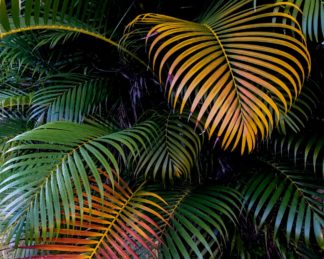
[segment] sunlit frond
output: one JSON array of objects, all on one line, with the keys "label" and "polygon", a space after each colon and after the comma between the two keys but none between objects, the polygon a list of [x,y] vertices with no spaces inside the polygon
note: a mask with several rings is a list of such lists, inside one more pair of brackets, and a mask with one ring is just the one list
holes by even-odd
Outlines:
[{"label": "sunlit frond", "polygon": [[[278,104],[282,104],[286,112],[300,92],[304,81],[310,68],[310,57],[305,42],[304,36],[296,20],[282,11],[273,13],[273,8],[277,6],[288,6],[295,8],[293,4],[285,2],[260,6],[253,8],[251,0],[225,2],[209,12],[206,16],[197,23],[159,14],[149,14],[140,15],[129,24],[124,40],[127,44],[128,38],[145,36],[146,47],[151,66],[160,82],[165,88],[174,108],[180,100],[180,113],[187,106],[188,100],[192,98],[190,111],[198,111],[197,121],[205,117],[205,129],[210,128],[209,137],[216,135],[220,140],[224,149],[230,148],[234,149],[239,145],[242,152],[254,150],[257,137],[265,138],[269,135],[280,116]],[[294,23],[280,23],[283,18]],[[277,24],[270,21],[273,17],[277,18]],[[270,111],[275,110],[275,117]],[[273,97],[278,97],[277,103]]]},{"label": "sunlit frond", "polygon": [[[160,227],[154,219],[157,219],[165,224],[161,213],[168,213],[156,202],[161,202],[165,207],[165,202],[159,195],[143,190],[142,185],[133,191],[124,180],[120,178],[118,183],[114,183],[114,190],[107,173],[100,171],[100,174],[103,179],[104,197],[103,202],[101,199],[101,194],[96,184],[96,180],[90,178],[91,200],[92,203],[91,208],[87,202],[83,205],[77,203],[74,217],[77,218],[72,226],[63,221],[60,229],[54,229],[55,237],[50,239],[51,234],[47,230],[45,222],[46,218],[41,218],[43,208],[39,207],[39,212],[35,214],[36,218],[32,220],[40,226],[39,235],[42,239],[38,243],[20,248],[25,248],[24,255],[25,258],[40,258],[35,255],[33,250],[37,250],[38,255],[42,255],[47,258],[138,258],[147,251],[152,259],[156,256],[156,249],[161,241],[158,235]],[[76,195],[74,199],[78,200]]]}]

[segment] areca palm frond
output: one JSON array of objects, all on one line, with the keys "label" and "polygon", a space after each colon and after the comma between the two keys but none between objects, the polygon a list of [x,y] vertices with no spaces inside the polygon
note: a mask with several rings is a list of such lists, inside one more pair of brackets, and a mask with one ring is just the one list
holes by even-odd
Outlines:
[{"label": "areca palm frond", "polygon": [[156,186],[151,186],[148,190],[158,193],[168,204],[166,208],[170,213],[164,217],[170,223],[162,228],[160,235],[163,242],[160,249],[160,258],[205,258],[221,252],[222,247],[228,238],[228,225],[237,223],[237,218],[240,214],[241,202],[241,196],[233,189],[226,186],[215,186],[183,187],[175,187],[174,189],[162,191]]},{"label": "areca palm frond", "polygon": [[[298,6],[302,11],[302,29],[304,33],[311,41],[315,38],[315,41],[319,42],[319,39],[324,37],[324,5],[322,0],[289,0]],[[293,16],[298,18],[298,13],[294,10],[287,9],[287,12],[290,12]],[[281,0],[277,0],[278,3]]]},{"label": "areca palm frond", "polygon": [[313,171],[321,173],[321,174],[324,179],[324,136],[320,135],[312,134],[311,136],[307,136],[304,134],[294,135],[289,137],[285,137],[274,139],[273,148],[274,152],[283,156],[287,156],[293,159],[296,165],[297,163],[303,161],[305,169],[309,163],[313,167]]},{"label": "areca palm frond", "polygon": [[318,244],[323,250],[324,246],[323,230],[324,224],[323,200],[324,196],[323,191],[323,181],[289,166],[278,163],[273,161],[261,160],[264,165],[262,171],[258,171],[246,185],[244,189],[244,194],[245,206],[248,212],[254,213],[254,217],[260,228],[269,218],[273,218],[274,224],[274,236],[276,236],[281,228],[284,231],[287,241],[293,241],[297,244],[302,236],[308,246],[311,242],[312,238],[316,238]]},{"label": "areca palm frond", "polygon": [[[49,64],[50,57],[46,61],[46,55],[35,46],[37,43],[37,34],[32,33],[24,34],[23,35],[19,34],[12,35],[1,40],[0,62],[2,74],[10,80],[14,79],[18,81],[23,79],[25,75],[31,75],[40,77],[50,71],[54,70],[54,64]],[[50,53],[45,53],[49,56],[52,54]]]},{"label": "areca palm frond", "polygon": [[76,74],[61,74],[52,76],[47,79],[44,87],[35,92],[32,102],[31,113],[31,118],[35,119],[45,117],[47,122],[63,120],[78,122],[83,121],[84,117],[94,111],[94,108],[107,97],[108,88],[107,79],[101,78],[92,78]]},{"label": "areca palm frond", "polygon": [[[13,138],[9,143],[17,143],[7,151],[8,156],[0,171],[1,178],[5,180],[0,183],[0,206],[2,206],[1,214],[4,218],[3,229],[9,229],[8,237],[15,233],[20,233],[24,230],[29,230],[30,226],[34,224],[33,219],[38,216],[38,207],[45,208],[40,215],[42,219],[47,218],[47,226],[51,233],[61,225],[61,216],[69,224],[71,215],[76,214],[76,206],[74,200],[74,188],[81,208],[81,213],[84,202],[83,194],[87,199],[88,205],[91,209],[91,189],[88,177],[92,176],[96,181],[97,186],[102,198],[104,197],[104,189],[102,180],[97,170],[101,166],[108,174],[113,185],[115,177],[111,168],[119,175],[119,168],[118,159],[127,160],[123,146],[135,155],[141,148],[155,133],[142,131],[141,126],[118,131],[109,125],[102,126],[97,123],[85,124],[77,124],[66,122],[56,122],[46,124]],[[37,231],[25,235],[36,236]],[[73,223],[76,217],[71,217]],[[61,202],[64,207],[61,211]]]},{"label": "areca palm frond", "polygon": [[[36,249],[39,255],[40,250],[48,252],[41,254],[47,258],[137,258],[146,252],[152,257],[156,257],[156,249],[161,241],[158,235],[160,227],[156,221],[156,218],[165,225],[165,221],[161,214],[168,213],[159,204],[159,202],[166,206],[164,200],[157,194],[143,190],[143,184],[133,192],[124,180],[120,178],[118,183],[114,183],[114,190],[107,173],[100,171],[103,178],[104,200],[102,201],[100,192],[95,179],[90,179],[91,197],[91,208],[87,202],[83,206],[76,204],[76,220],[72,227],[67,224],[62,224],[61,229],[54,229],[55,237],[49,238],[50,234],[46,228],[46,221],[37,214],[33,221],[38,224],[40,230],[39,234],[42,238],[41,242],[24,247],[28,249]],[[25,258],[39,258],[31,252],[25,251]],[[43,210],[40,206],[39,210]]]},{"label": "areca palm frond", "polygon": [[191,170],[196,163],[199,154],[202,146],[201,138],[198,135],[189,125],[182,120],[181,121],[177,115],[169,113],[165,115],[156,115],[152,118],[156,126],[155,130],[157,133],[145,150],[137,157],[135,157],[132,163],[136,165],[134,172],[136,175],[143,174],[145,178],[160,179],[164,183],[168,181],[173,183],[176,178],[180,178],[183,180],[190,179]]},{"label": "areca palm frond", "polygon": [[[131,37],[146,34],[145,40],[149,59],[158,79],[168,93],[168,97],[172,102],[174,108],[181,99],[180,112],[182,112],[188,102],[192,98],[190,111],[198,111],[198,120],[205,116],[205,129],[210,128],[209,137],[215,134],[220,138],[223,149],[235,148],[240,144],[241,152],[250,151],[255,147],[257,135],[266,138],[270,133],[280,116],[279,107],[272,97],[277,97],[287,111],[300,92],[305,78],[310,70],[310,57],[305,42],[304,36],[296,20],[281,9],[277,12],[273,12],[273,8],[277,6],[288,6],[296,8],[293,4],[286,2],[259,6],[253,9],[252,0],[224,2],[211,10],[206,16],[197,23],[158,14],[148,14],[140,15],[130,23],[124,41]],[[271,22],[274,17],[291,21],[291,23]],[[275,111],[275,116],[271,115],[271,110]],[[243,8],[250,3],[251,7]]]},{"label": "areca palm frond", "polygon": [[1,1],[0,4],[0,39],[20,32],[39,30],[65,30],[67,33],[72,32],[79,33],[87,35],[103,41],[118,48],[132,57],[143,63],[143,62],[132,53],[125,49],[119,44],[107,37],[107,33],[109,33],[110,29],[106,22],[109,5],[109,1],[93,0],[81,0],[77,1],[67,0],[62,1],[58,0],[50,0],[46,1],[36,0],[27,0],[23,1],[11,0],[9,1]]}]

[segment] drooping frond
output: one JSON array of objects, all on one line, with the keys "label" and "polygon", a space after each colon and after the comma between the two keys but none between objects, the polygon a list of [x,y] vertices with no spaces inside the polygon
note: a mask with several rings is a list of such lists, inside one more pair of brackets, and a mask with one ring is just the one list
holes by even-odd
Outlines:
[{"label": "drooping frond", "polygon": [[[282,8],[277,12],[273,12],[273,8],[277,6],[288,6],[295,8],[293,4],[285,2],[260,6],[253,8],[251,0],[243,1],[225,1],[215,9],[211,10],[205,18],[196,23],[158,14],[149,14],[140,15],[129,24],[125,39],[133,37],[142,37],[146,33],[145,39],[148,55],[152,68],[160,82],[168,93],[168,97],[174,108],[181,99],[180,108],[181,113],[192,97],[190,112],[198,111],[198,120],[205,116],[205,129],[210,128],[209,137],[215,134],[219,137],[224,149],[229,148],[233,149],[240,145],[241,152],[254,150],[257,136],[267,138],[280,115],[278,104],[272,97],[277,97],[280,103],[284,106],[286,112],[300,92],[305,78],[310,68],[310,57],[305,42],[304,36],[297,22],[292,16],[285,14]],[[275,16],[280,22],[271,23]],[[281,23],[282,19],[286,19],[287,23]],[[275,117],[270,111],[275,110]]]},{"label": "drooping frond", "polygon": [[[199,154],[201,149],[202,143],[201,139],[198,135],[187,122],[186,118],[180,119],[178,115],[169,113],[160,115],[156,114],[150,119],[155,122],[155,128],[156,134],[154,139],[151,139],[146,148],[140,155],[134,158],[132,162],[135,166],[134,173],[137,175],[144,175],[145,179],[160,179],[163,183],[168,182],[173,183],[175,179],[179,178],[183,180],[190,179],[191,170],[196,163]],[[148,127],[147,130],[151,130]]]},{"label": "drooping frond", "polygon": [[263,226],[270,218],[274,218],[274,236],[276,237],[282,230],[288,241],[292,241],[297,244],[302,237],[308,246],[315,237],[319,246],[323,249],[324,245],[323,233],[322,230],[324,226],[324,218],[323,205],[322,201],[324,197],[323,190],[323,180],[314,178],[314,175],[308,174],[291,167],[291,165],[285,165],[272,161],[262,160],[262,171],[258,170],[252,176],[251,180],[245,185],[244,194],[245,206],[248,212],[252,213],[259,227]]},{"label": "drooping frond", "polygon": [[106,14],[109,13],[109,1],[93,0],[90,1],[86,0],[66,0],[62,1],[58,0],[49,0],[45,1],[39,0],[28,0],[22,1],[16,0],[0,1],[0,39],[10,35],[26,31],[41,30],[63,30],[70,32],[85,34],[105,42],[113,46],[117,47],[124,52],[141,62],[143,62],[133,54],[122,47],[119,44],[107,37],[107,33],[111,32],[111,28],[106,23],[107,18]]},{"label": "drooping frond", "polygon": [[81,122],[83,121],[85,116],[92,113],[97,105],[107,97],[108,90],[107,79],[101,78],[94,78],[83,76],[82,75],[69,73],[70,74],[61,74],[49,77],[46,81],[44,87],[36,91],[32,101],[31,116],[32,119],[45,118],[47,122],[62,120],[68,121]]},{"label": "drooping frond", "polygon": [[[159,226],[155,219],[164,222],[164,219],[161,214],[167,212],[157,203],[160,202],[165,206],[165,202],[159,195],[143,190],[142,186],[138,187],[135,191],[132,191],[126,182],[120,178],[118,183],[114,183],[114,190],[113,190],[109,175],[101,170],[100,172],[103,179],[104,196],[104,200],[101,202],[101,194],[95,180],[90,178],[91,200],[92,203],[91,208],[87,202],[82,206],[76,203],[76,209],[75,214],[76,220],[72,227],[62,221],[61,229],[54,229],[55,237],[49,238],[51,234],[47,231],[45,218],[41,218],[40,211],[35,214],[34,222],[38,224],[39,228],[39,234],[42,238],[39,244],[31,245],[22,248],[37,250],[38,257],[32,251],[25,251],[24,258],[38,258],[42,254],[45,258],[138,258],[147,251],[152,259],[156,256],[156,249],[160,243],[160,239],[158,235]],[[78,199],[75,195],[74,199]]]},{"label": "drooping frond", "polygon": [[177,187],[171,190],[162,191],[153,185],[149,190],[159,194],[168,204],[167,209],[169,214],[164,217],[170,223],[161,229],[160,235],[163,241],[160,250],[159,258],[206,258],[213,257],[222,250],[222,248],[228,237],[228,225],[237,223],[237,218],[240,214],[241,200],[240,195],[233,189],[222,186],[208,186],[193,187]]},{"label": "drooping frond", "polygon": [[[104,189],[102,180],[97,170],[98,167],[105,168],[113,185],[115,178],[111,168],[119,175],[119,165],[117,159],[126,160],[126,155],[123,148],[127,149],[135,155],[148,140],[146,138],[153,138],[146,132],[142,132],[139,127],[117,131],[109,125],[101,125],[97,123],[79,124],[64,122],[49,123],[19,135],[9,142],[17,144],[7,151],[8,157],[1,168],[0,176],[3,180],[0,184],[1,209],[0,213],[4,218],[3,231],[9,231],[8,238],[14,233],[18,236],[32,225],[36,226],[33,220],[39,213],[38,208],[44,208],[40,215],[43,219],[47,218],[46,225],[52,235],[55,228],[60,228],[63,217],[69,225],[71,215],[75,215],[76,209],[74,198],[74,188],[78,199],[79,206],[84,206],[84,194],[91,209],[91,184],[88,179],[89,175],[94,178],[100,194],[104,198]],[[37,236],[37,232],[25,234],[32,237]],[[72,223],[76,218],[72,216]]]}]

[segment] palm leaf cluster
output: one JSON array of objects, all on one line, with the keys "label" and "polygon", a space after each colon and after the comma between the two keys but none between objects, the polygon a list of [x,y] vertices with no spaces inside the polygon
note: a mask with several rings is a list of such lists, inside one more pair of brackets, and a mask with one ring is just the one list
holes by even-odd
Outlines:
[{"label": "palm leaf cluster", "polygon": [[[310,68],[310,57],[307,50],[304,37],[298,27],[290,23],[296,20],[280,12],[272,12],[273,5],[266,5],[255,9],[251,7],[239,11],[243,6],[252,1],[231,1],[216,10],[211,9],[199,23],[195,23],[157,14],[147,14],[137,17],[130,26],[139,26],[128,34],[142,35],[145,30],[145,25],[150,27],[145,37],[145,43],[152,68],[160,82],[168,93],[168,99],[175,108],[180,99],[180,113],[185,109],[187,102],[191,112],[198,111],[198,121],[205,115],[204,129],[210,128],[209,138],[214,134],[221,138],[222,147],[234,149],[240,144],[242,153],[254,149],[257,136],[268,137],[280,116],[279,105],[283,105],[285,113],[300,92],[304,81]],[[266,17],[290,19],[289,23],[275,23],[267,22]],[[288,3],[278,3],[277,5],[291,5]],[[280,31],[272,32],[274,27]],[[279,32],[285,29],[285,35]],[[275,117],[270,111],[275,111]]]},{"label": "palm leaf cluster", "polygon": [[274,237],[278,234],[280,228],[285,229],[287,241],[289,242],[291,238],[297,245],[301,236],[309,246],[310,238],[313,234],[321,248],[324,244],[322,230],[324,222],[323,219],[323,206],[321,202],[323,198],[322,187],[322,181],[295,169],[293,171],[289,165],[279,164],[273,161],[260,160],[267,165],[264,167],[267,171],[258,175],[252,180],[248,182],[243,193],[247,209],[253,216],[256,220],[259,228],[265,223],[268,218],[273,215],[274,229]]},{"label": "palm leaf cluster", "polygon": [[[154,222],[154,216],[164,221],[160,213],[165,211],[154,201],[157,200],[164,202],[162,198],[155,194],[145,191],[141,185],[133,192],[129,187],[122,179],[117,183],[112,184],[107,173],[102,171],[98,171],[104,180],[103,188],[105,189],[103,200],[101,198],[101,192],[96,185],[96,180],[90,178],[91,186],[91,195],[89,201],[84,204],[77,204],[75,213],[73,215],[75,221],[72,228],[68,222],[64,221],[62,225],[54,230],[55,237],[46,245],[35,245],[26,248],[34,249],[38,249],[42,251],[58,251],[65,252],[65,254],[57,254],[47,257],[60,258],[58,257],[71,258],[81,258],[98,257],[111,258],[126,257],[138,258],[138,254],[139,247],[145,248],[150,254],[154,256],[154,249],[159,245],[155,241],[156,237],[159,240],[155,229],[160,227]],[[48,238],[47,228],[43,225],[44,221],[35,214],[34,222],[40,224],[41,230],[39,234],[44,239]],[[33,250],[27,252],[25,256],[32,258]],[[88,240],[82,237],[89,236]],[[48,234],[53,237],[53,232]]]},{"label": "palm leaf cluster", "polygon": [[[9,0],[0,3],[0,241],[15,247],[13,258],[221,258],[322,256],[324,248],[323,231],[323,192],[324,158],[322,69],[311,72],[313,53],[323,54],[321,48],[306,44],[308,39],[319,43],[323,8],[319,1],[264,1],[264,6],[253,0],[216,1],[195,20],[190,20],[192,12],[179,18],[171,16],[171,9],[195,11],[201,6],[192,1],[184,8],[178,3],[161,2],[158,7],[141,1]],[[301,21],[300,8],[305,13]]]}]

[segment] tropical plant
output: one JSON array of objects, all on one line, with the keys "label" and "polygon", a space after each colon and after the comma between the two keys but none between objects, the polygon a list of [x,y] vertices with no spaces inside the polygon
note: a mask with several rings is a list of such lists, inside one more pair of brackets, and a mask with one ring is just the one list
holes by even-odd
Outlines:
[{"label": "tropical plant", "polygon": [[[323,230],[324,226],[324,157],[322,68],[316,67],[311,74],[312,63],[319,64],[323,50],[320,42],[324,18],[322,1],[289,1],[217,0],[212,6],[201,8],[209,1],[189,1],[186,6],[166,1],[155,3],[106,0],[9,0],[0,2],[0,233],[0,242],[13,248],[9,257],[30,258],[220,258],[323,256],[324,244]],[[181,17],[175,18],[173,10],[182,10]],[[302,8],[304,12],[303,21],[300,14]]]}]

